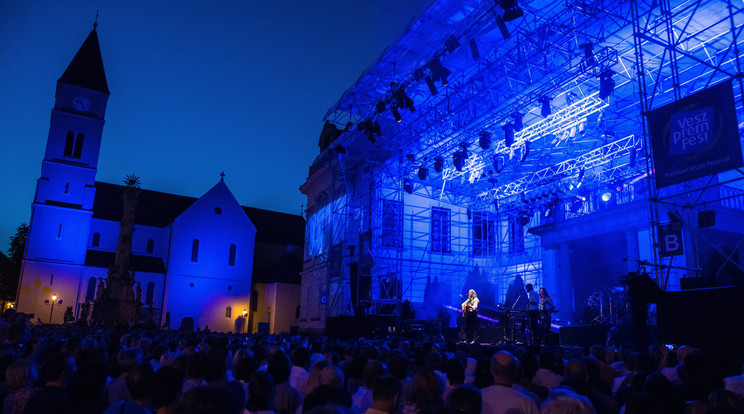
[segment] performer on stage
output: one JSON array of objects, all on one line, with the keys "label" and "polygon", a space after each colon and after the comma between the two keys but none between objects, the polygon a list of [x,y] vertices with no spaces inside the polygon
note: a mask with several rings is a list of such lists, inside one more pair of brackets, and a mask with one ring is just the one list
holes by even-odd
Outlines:
[{"label": "performer on stage", "polygon": [[466,335],[466,341],[472,343],[474,342],[475,336],[475,332],[477,325],[477,314],[479,303],[476,292],[471,288],[468,293],[468,298],[461,306],[463,311],[463,315],[465,319]]},{"label": "performer on stage", "polygon": [[539,306],[540,300],[537,292],[535,292],[532,284],[528,284],[524,287],[527,293],[528,302],[527,307],[527,311],[528,317],[530,321],[530,327],[532,339],[532,344],[537,344],[539,340],[538,332],[539,330],[539,319],[540,315]]},{"label": "performer on stage", "polygon": [[540,335],[542,344],[547,344],[549,335],[551,331],[551,314],[555,308],[552,302],[553,296],[549,295],[546,288],[542,287],[539,290],[540,303],[539,301],[540,319]]}]

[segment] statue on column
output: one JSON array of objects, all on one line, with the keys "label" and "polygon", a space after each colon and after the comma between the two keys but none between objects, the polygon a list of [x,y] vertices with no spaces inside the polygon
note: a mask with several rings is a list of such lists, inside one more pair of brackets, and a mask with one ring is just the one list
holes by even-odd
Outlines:
[{"label": "statue on column", "polygon": [[103,278],[100,277],[98,278],[99,282],[97,288],[95,299],[98,301],[101,301],[103,296],[105,286],[104,283]]},{"label": "statue on column", "polygon": [[141,284],[139,281],[135,283],[137,284],[136,288],[136,293],[135,300],[137,303],[141,303],[141,299],[142,291]]}]

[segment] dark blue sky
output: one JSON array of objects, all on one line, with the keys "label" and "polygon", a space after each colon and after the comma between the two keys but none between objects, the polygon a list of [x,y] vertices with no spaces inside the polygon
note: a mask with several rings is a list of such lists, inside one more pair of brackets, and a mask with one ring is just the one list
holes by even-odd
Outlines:
[{"label": "dark blue sky", "polygon": [[299,189],[318,150],[317,143],[326,110],[353,84],[365,68],[375,63],[385,48],[401,37],[410,21],[427,7],[431,0],[337,0],[315,1],[284,0],[166,1],[26,1],[0,0],[0,97],[5,101],[0,112],[0,182],[4,183],[0,205],[0,250],[7,251],[7,242],[19,223],[29,221],[31,206],[45,148],[56,82],[91,29],[97,9],[99,13],[98,33],[111,96],[108,103],[97,180],[118,183],[129,173],[140,175],[144,188],[199,197],[216,183],[222,170],[227,174],[225,180],[241,204],[297,214],[305,200]]}]

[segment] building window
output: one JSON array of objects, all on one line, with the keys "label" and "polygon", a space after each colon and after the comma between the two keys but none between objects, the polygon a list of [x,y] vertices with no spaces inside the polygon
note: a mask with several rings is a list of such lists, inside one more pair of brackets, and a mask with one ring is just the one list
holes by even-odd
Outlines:
[{"label": "building window", "polygon": [[251,296],[250,303],[250,307],[252,312],[256,312],[258,309],[258,291],[252,291]]},{"label": "building window", "polygon": [[230,245],[229,256],[229,266],[235,266],[236,252],[236,244],[232,244]]},{"label": "building window", "polygon": [[495,236],[494,221],[490,219],[487,213],[481,212],[473,212],[472,215],[473,244],[473,255],[478,256],[484,256],[495,253]]},{"label": "building window", "polygon": [[92,237],[92,247],[99,247],[100,243],[100,233],[96,232],[95,232]]},{"label": "building window", "polygon": [[382,212],[383,216],[382,221],[382,235],[381,242],[383,246],[390,247],[403,247],[403,204],[401,201],[382,199]]},{"label": "building window", "polygon": [[194,262],[198,262],[199,246],[199,240],[197,239],[193,239],[192,243],[191,256],[191,261]]},{"label": "building window", "polygon": [[227,306],[225,310],[225,317],[227,318],[231,318],[231,307],[229,306]]},{"label": "building window", "polygon": [[152,239],[148,239],[146,245],[146,252],[149,253],[153,253],[154,249],[154,240]]},{"label": "building window", "polygon": [[509,220],[509,254],[515,254],[524,252],[524,228],[520,222],[520,218],[518,215],[513,217]]},{"label": "building window", "polygon": [[431,237],[431,252],[447,253],[451,253],[451,239],[450,241],[451,228],[450,209],[441,208],[433,206],[431,214],[431,227],[430,231]]},{"label": "building window", "polygon": [[155,286],[154,282],[148,282],[146,292],[146,300],[145,305],[147,305],[152,306],[154,301],[154,290]]},{"label": "building window", "polygon": [[82,149],[84,138],[84,134],[80,133],[76,135],[73,131],[68,131],[65,143],[64,154],[65,157],[80,159],[82,154]]},{"label": "building window", "polygon": [[95,296],[96,286],[96,278],[94,277],[90,277],[87,285],[86,292],[86,300],[91,300],[91,301],[95,299],[94,294]]}]

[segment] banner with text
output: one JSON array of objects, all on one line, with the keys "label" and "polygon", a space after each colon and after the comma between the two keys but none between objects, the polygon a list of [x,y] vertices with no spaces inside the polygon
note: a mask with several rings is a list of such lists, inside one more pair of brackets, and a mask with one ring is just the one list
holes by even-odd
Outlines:
[{"label": "banner with text", "polygon": [[742,153],[739,135],[731,79],[654,110],[647,115],[652,145],[657,189],[736,168],[742,166]]}]

